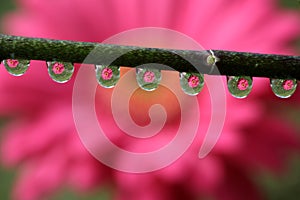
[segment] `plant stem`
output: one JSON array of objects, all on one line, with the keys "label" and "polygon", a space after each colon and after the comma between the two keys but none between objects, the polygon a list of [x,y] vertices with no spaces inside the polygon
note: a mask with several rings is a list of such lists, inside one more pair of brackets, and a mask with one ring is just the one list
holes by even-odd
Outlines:
[{"label": "plant stem", "polygon": [[[113,45],[97,43],[78,42],[58,40],[12,36],[0,34],[0,60],[12,58],[16,59],[37,60],[51,61],[54,60],[64,62],[111,65],[133,67],[149,63],[156,63],[171,67],[174,70],[181,72],[200,72],[206,74],[216,75],[239,76],[265,77],[272,78],[295,78],[300,80],[300,56],[292,56],[268,54],[261,54],[245,52],[238,52],[218,50],[203,51],[179,50],[152,48],[129,46]],[[212,58],[212,53],[217,59],[215,64],[206,61]],[[162,69],[170,70],[170,68],[162,66]]]}]

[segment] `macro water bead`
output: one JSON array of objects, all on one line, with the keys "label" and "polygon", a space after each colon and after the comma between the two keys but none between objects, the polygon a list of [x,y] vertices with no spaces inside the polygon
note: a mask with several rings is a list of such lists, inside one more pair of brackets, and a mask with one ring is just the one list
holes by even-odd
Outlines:
[{"label": "macro water bead", "polygon": [[194,96],[200,93],[204,85],[204,77],[202,74],[196,73],[189,73],[183,72],[179,74],[181,89],[182,87],[183,92],[191,96]]},{"label": "macro water bead", "polygon": [[120,68],[117,66],[110,66],[100,65],[96,65],[96,70],[95,68],[96,73],[96,77],[98,84],[105,88],[110,88],[114,87],[117,83],[120,77]]},{"label": "macro water bead", "polygon": [[282,79],[270,79],[270,85],[273,92],[277,97],[284,98],[289,98],[295,91],[297,87],[297,80],[295,79],[286,79],[288,80]]},{"label": "macro water bead", "polygon": [[4,62],[3,62],[6,69],[10,74],[16,76],[20,76],[24,74],[28,69],[30,65],[30,61],[28,60],[24,60],[10,59],[6,59],[8,60],[4,60]]},{"label": "macro water bead", "polygon": [[146,91],[151,91],[155,90],[158,86],[161,80],[161,73],[159,69],[137,68],[136,71],[136,78],[137,82],[140,87],[141,88]]},{"label": "macro water bead", "polygon": [[238,98],[244,98],[248,96],[252,89],[252,78],[248,76],[228,76],[227,79],[227,84],[228,90],[233,97]]},{"label": "macro water bead", "polygon": [[71,78],[73,74],[74,70],[74,66],[72,63],[60,62],[52,61],[54,62],[47,62],[48,69],[48,73],[52,80],[58,83],[63,83],[68,82]]}]

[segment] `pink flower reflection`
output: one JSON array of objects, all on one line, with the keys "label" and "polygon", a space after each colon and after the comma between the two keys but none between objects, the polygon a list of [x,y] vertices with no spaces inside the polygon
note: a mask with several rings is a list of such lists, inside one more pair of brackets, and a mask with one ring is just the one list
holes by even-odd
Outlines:
[{"label": "pink flower reflection", "polygon": [[146,73],[145,71],[143,78],[146,83],[152,83],[154,81],[155,77],[155,76],[154,72],[148,71]]},{"label": "pink flower reflection", "polygon": [[12,68],[16,68],[18,66],[19,62],[18,60],[10,59],[7,60],[7,65]]},{"label": "pink flower reflection", "polygon": [[238,81],[237,86],[239,90],[246,90],[249,86],[249,84],[247,80],[243,78],[240,78]]},{"label": "pink flower reflection", "polygon": [[[196,157],[203,138],[203,130],[199,130],[198,137],[183,157],[170,166],[157,172],[137,175],[118,172],[101,165],[84,149],[76,133],[72,116],[72,93],[73,79],[67,84],[59,85],[51,81],[47,74],[46,63],[34,61],[25,76],[17,78],[9,76],[6,72],[0,71],[0,114],[12,119],[6,127],[2,145],[2,162],[8,166],[20,167],[19,174],[13,192],[14,199],[31,200],[40,199],[55,192],[66,185],[79,191],[88,191],[103,184],[113,183],[115,187],[115,199],[197,199],[201,197],[214,197],[218,199],[257,199],[261,197],[251,176],[263,168],[277,173],[283,169],[287,155],[299,148],[293,129],[276,116],[270,116],[264,108],[264,99],[268,97],[262,91],[267,90],[268,84],[256,79],[254,88],[248,99],[240,101],[228,96],[226,123],[220,140],[211,154],[201,161]],[[256,0],[232,1],[218,0],[214,1],[180,0],[175,2],[171,0],[162,1],[154,0],[141,1],[137,0],[127,1],[116,0],[108,1],[90,0],[86,1],[56,0],[51,1],[21,0],[19,4],[20,9],[8,15],[4,22],[4,28],[8,33],[16,35],[99,42],[119,32],[138,27],[152,26],[173,29],[188,35],[207,48],[287,54],[293,53],[288,42],[299,34],[299,16],[291,12],[285,12],[278,9],[274,0]],[[151,143],[147,141],[137,142],[124,139],[123,133],[115,127],[114,121],[104,117],[103,122],[116,135],[111,140],[128,150],[152,150],[166,143],[177,131],[180,114],[176,100],[167,90],[161,89],[153,96],[138,90],[133,98],[132,117],[141,125],[148,123],[147,113],[148,108],[159,100],[169,114],[165,135]],[[211,115],[208,105],[209,93],[204,89],[198,97],[203,123],[207,123]],[[103,98],[96,106],[106,116],[111,116],[108,102],[112,90],[98,89]]]},{"label": "pink flower reflection", "polygon": [[294,86],[294,84],[293,80],[285,80],[282,85],[285,91],[286,90],[291,90]]},{"label": "pink flower reflection", "polygon": [[191,88],[194,88],[198,86],[199,84],[199,78],[196,76],[193,75],[189,77],[188,82],[188,83]]},{"label": "pink flower reflection", "polygon": [[108,68],[104,68],[102,72],[102,78],[105,80],[110,80],[112,78],[113,74],[113,73],[112,69]]},{"label": "pink flower reflection", "polygon": [[58,75],[58,74],[62,74],[63,73],[65,69],[63,64],[61,63],[56,63],[54,64],[52,69],[54,73]]}]

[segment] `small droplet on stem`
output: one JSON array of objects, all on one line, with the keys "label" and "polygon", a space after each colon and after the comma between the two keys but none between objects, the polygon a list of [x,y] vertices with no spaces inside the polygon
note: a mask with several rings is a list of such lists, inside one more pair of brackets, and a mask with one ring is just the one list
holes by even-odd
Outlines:
[{"label": "small droplet on stem", "polygon": [[208,54],[206,61],[208,65],[215,65],[218,60],[219,62],[219,58],[215,56],[214,52],[211,50],[207,51],[209,52],[209,56]]}]

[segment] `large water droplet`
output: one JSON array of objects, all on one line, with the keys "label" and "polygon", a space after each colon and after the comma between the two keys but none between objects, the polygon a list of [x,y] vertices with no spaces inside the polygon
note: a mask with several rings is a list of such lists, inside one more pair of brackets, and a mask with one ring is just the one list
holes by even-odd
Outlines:
[{"label": "large water droplet", "polygon": [[231,95],[236,98],[244,98],[248,96],[251,91],[253,85],[252,84],[252,78],[248,76],[228,76],[227,79],[228,89]]},{"label": "large water droplet", "polygon": [[74,67],[72,63],[60,62],[52,61],[54,62],[47,62],[48,68],[48,72],[50,77],[56,82],[60,83],[64,83],[70,80],[72,76],[74,71]]},{"label": "large water droplet", "polygon": [[161,73],[159,69],[154,69],[140,68],[136,68],[136,77],[138,85],[143,89],[147,91],[151,91],[155,90],[158,86],[160,82],[161,78]]},{"label": "large water droplet", "polygon": [[110,66],[100,65],[96,65],[96,77],[98,82],[102,87],[106,88],[110,88],[114,87],[117,83],[120,77],[120,68],[117,66]]},{"label": "large water droplet", "polygon": [[282,79],[270,79],[270,82],[273,93],[278,97],[283,98],[287,98],[291,96],[295,91],[297,86],[297,80],[295,79],[286,79],[288,80]]},{"label": "large water droplet", "polygon": [[30,61],[29,60],[25,60],[7,59],[8,60],[4,60],[3,63],[7,71],[12,75],[16,76],[20,76],[24,74],[28,69],[30,65]]},{"label": "large water droplet", "polygon": [[202,74],[196,73],[190,73],[182,72],[179,74],[180,78],[180,83],[181,87],[184,92],[185,93],[189,95],[194,96],[200,93],[200,92],[203,88],[204,84],[204,77]]}]

